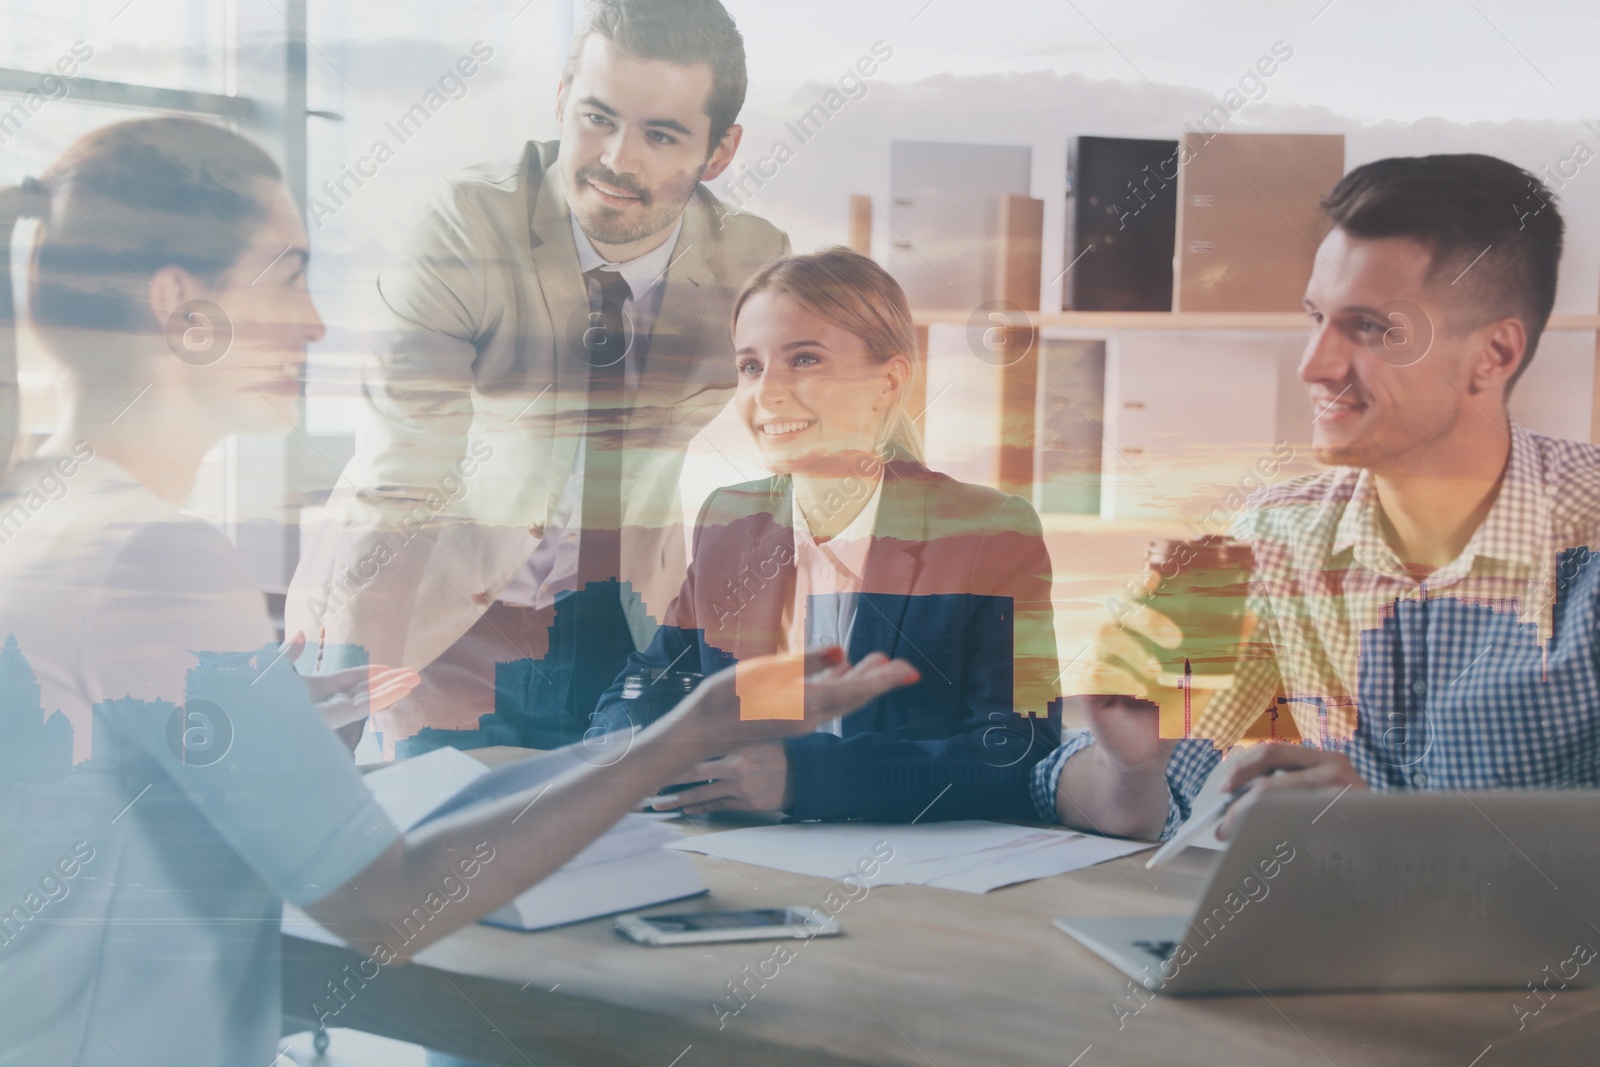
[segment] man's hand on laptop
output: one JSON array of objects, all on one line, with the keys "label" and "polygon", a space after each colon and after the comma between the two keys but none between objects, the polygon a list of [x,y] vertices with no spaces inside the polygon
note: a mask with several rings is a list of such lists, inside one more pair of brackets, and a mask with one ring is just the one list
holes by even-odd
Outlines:
[{"label": "man's hand on laptop", "polygon": [[1229,839],[1249,806],[1266,793],[1287,790],[1370,788],[1343,754],[1284,743],[1261,743],[1239,753],[1223,767],[1228,773],[1222,784],[1224,791],[1231,792],[1248,786],[1248,792],[1230,808],[1218,830],[1218,837]]}]

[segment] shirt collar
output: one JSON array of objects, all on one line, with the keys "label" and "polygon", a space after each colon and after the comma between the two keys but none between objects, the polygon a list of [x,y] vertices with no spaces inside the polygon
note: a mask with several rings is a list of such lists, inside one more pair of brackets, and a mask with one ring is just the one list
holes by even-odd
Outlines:
[{"label": "shirt collar", "polygon": [[1336,527],[1331,551],[1336,554],[1357,547],[1357,557],[1368,555],[1384,543],[1378,527],[1374,505],[1376,501],[1375,488],[1369,471],[1362,469],[1354,472],[1354,482]]},{"label": "shirt collar", "polygon": [[1464,557],[1482,556],[1535,567],[1546,560],[1554,506],[1548,494],[1539,453],[1531,434],[1514,420],[1510,420],[1512,444],[1506,470],[1494,504],[1463,552]]},{"label": "shirt collar", "polygon": [[[1492,507],[1457,559],[1435,573],[1430,582],[1464,575],[1478,555],[1537,568],[1544,561],[1552,518],[1552,505],[1545,489],[1544,473],[1532,435],[1514,419],[1509,420],[1511,447],[1504,476]],[[1354,548],[1356,561],[1371,569],[1381,571],[1399,567],[1378,523],[1376,486],[1369,470],[1358,471],[1350,496],[1337,525],[1331,550],[1335,553]]]},{"label": "shirt collar", "polygon": [[[845,530],[831,540],[840,542],[863,541],[871,537],[875,528],[883,487],[883,478],[879,476],[870,499]],[[803,533],[805,540],[809,542],[814,541],[809,523],[798,502],[798,498],[791,487],[792,522],[797,534]]]},{"label": "shirt collar", "polygon": [[585,274],[599,267],[608,267],[618,272],[629,285],[631,297],[635,302],[640,301],[664,280],[683,225],[683,217],[681,213],[669,237],[655,249],[624,263],[607,260],[594,246],[579,224],[574,213],[569,212],[569,219],[579,259],[580,271]]}]

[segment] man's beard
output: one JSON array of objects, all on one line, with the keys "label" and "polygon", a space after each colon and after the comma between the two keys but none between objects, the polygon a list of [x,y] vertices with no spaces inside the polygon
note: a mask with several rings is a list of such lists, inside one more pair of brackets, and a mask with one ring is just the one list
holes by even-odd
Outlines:
[{"label": "man's beard", "polygon": [[1364,434],[1352,440],[1336,444],[1318,443],[1313,439],[1312,453],[1317,462],[1326,466],[1351,467],[1382,472],[1403,469],[1419,455],[1426,455],[1447,437],[1458,422],[1467,417],[1458,410],[1420,410],[1403,427],[1392,424],[1372,427]]},{"label": "man's beard", "polygon": [[580,227],[592,241],[609,245],[624,245],[639,241],[669,228],[677,222],[704,169],[697,171],[680,196],[674,195],[677,191],[668,187],[655,192],[646,189],[632,178],[614,173],[599,163],[592,163],[579,168],[574,175],[574,183],[579,188],[594,180],[637,197],[644,216],[630,219],[624,216],[624,210],[590,202],[574,210]]},{"label": "man's beard", "polygon": [[1370,431],[1363,437],[1335,444],[1319,443],[1313,437],[1312,456],[1322,466],[1366,468],[1382,464],[1392,449],[1386,449],[1381,431]]},{"label": "man's beard", "polygon": [[1323,466],[1336,467],[1350,466],[1355,467],[1363,467],[1362,456],[1358,451],[1346,446],[1313,446],[1313,456],[1316,462]]}]

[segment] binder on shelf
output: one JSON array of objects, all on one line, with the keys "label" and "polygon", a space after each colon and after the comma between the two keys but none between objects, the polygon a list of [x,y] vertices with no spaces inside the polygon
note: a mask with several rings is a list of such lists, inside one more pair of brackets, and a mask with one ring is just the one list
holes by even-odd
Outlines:
[{"label": "binder on shelf", "polygon": [[1344,138],[1342,134],[1222,134],[1186,133],[1180,154],[1173,309],[1179,311],[1273,312],[1298,310],[1326,224],[1318,203],[1344,174]]},{"label": "binder on shelf", "polygon": [[1173,259],[1177,208],[1178,142],[1171,140],[1081,136],[1069,141],[1068,166],[1071,192],[1063,290],[1063,309],[1086,311],[1172,311]]},{"label": "binder on shelf", "polygon": [[899,141],[890,142],[890,199],[887,213],[892,240],[885,266],[904,289],[913,308],[970,311],[991,297],[1000,267],[997,258],[1001,197],[1030,195],[1033,150],[1028,146]]},{"label": "binder on shelf", "polygon": [[1034,483],[1033,501],[1040,514],[1099,514],[1103,458],[1106,340],[1045,337],[1041,342],[1034,452]]}]

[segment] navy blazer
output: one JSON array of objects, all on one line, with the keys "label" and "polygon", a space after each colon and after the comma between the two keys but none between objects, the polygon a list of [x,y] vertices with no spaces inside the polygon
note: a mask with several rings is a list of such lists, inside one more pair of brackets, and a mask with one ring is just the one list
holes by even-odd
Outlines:
[{"label": "navy blazer", "polygon": [[[841,736],[816,732],[786,741],[793,792],[788,814],[799,819],[899,821],[978,818],[1037,820],[1027,787],[1031,767],[1058,744],[1058,729],[1046,716],[1058,676],[1050,595],[1051,568],[1038,517],[1026,500],[961,481],[900,460],[884,466],[884,483],[848,650],[852,663],[873,650],[909,661],[922,674],[919,683],[885,694],[841,720]],[[794,595],[795,559],[790,479],[777,478],[716,490],[700,514],[689,575],[648,649],[631,656],[625,671],[599,701],[596,721],[612,728],[626,727],[637,701],[622,700],[623,677],[648,668],[712,673],[750,656],[769,654],[783,647],[782,612]]]}]

